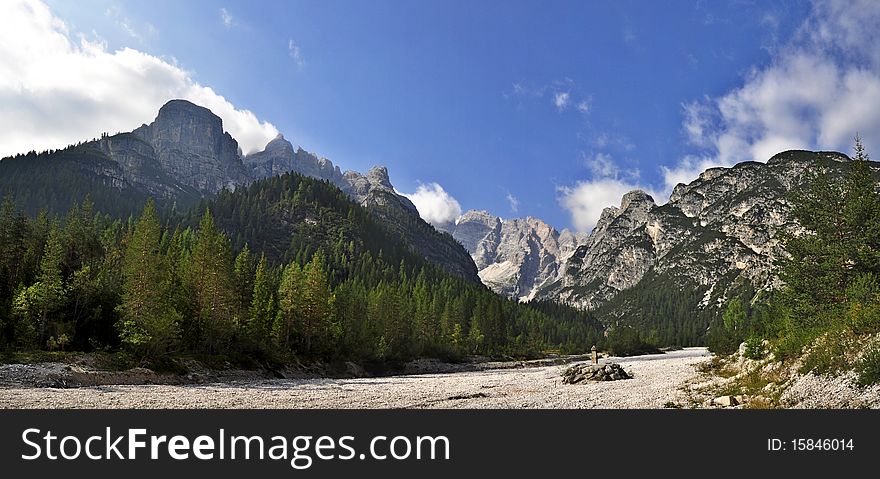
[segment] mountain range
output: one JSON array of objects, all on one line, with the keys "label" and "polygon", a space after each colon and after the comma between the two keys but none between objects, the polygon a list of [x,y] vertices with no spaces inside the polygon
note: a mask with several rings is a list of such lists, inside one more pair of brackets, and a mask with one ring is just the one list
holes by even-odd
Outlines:
[{"label": "mountain range", "polygon": [[[500,295],[524,301],[549,300],[595,311],[606,324],[646,321],[639,309],[645,298],[659,291],[686,292],[685,311],[715,311],[735,294],[773,289],[777,282],[773,270],[774,261],[781,255],[780,234],[800,231],[789,212],[788,195],[819,171],[839,175],[851,160],[846,155],[834,152],[786,151],[762,162],[744,162],[729,168],[711,168],[689,183],[676,186],[667,202],[661,204],[641,190],[624,194],[620,205],[606,208],[590,234],[556,229],[536,217],[503,219],[486,211],[468,211],[452,224],[433,226],[422,220],[412,202],[395,191],[385,167],[374,167],[365,174],[342,170],[329,160],[297,147],[279,134],[261,151],[244,155],[235,139],[223,129],[222,120],[209,110],[183,100],[171,100],[160,109],[155,120],[128,133],[108,135],[61,150],[17,156],[0,161],[0,192],[14,195],[21,206],[32,211],[45,207],[59,211],[88,194],[116,214],[131,213],[151,196],[173,210],[289,171],[327,181],[368,210],[392,233],[423,258],[462,278],[482,283]],[[47,205],[31,199],[49,198]]]},{"label": "mountain range", "polygon": [[[123,216],[138,211],[147,197],[153,197],[177,209],[194,205],[202,198],[211,197],[223,190],[234,190],[258,180],[289,172],[294,172],[324,180],[338,187],[379,218],[412,249],[430,261],[459,276],[478,283],[477,270],[469,255],[450,235],[437,231],[421,219],[416,208],[409,199],[395,192],[385,167],[375,167],[365,174],[352,171],[343,172],[329,160],[297,148],[281,136],[270,141],[262,151],[244,156],[233,136],[223,130],[222,120],[208,109],[184,100],[171,100],[161,107],[155,120],[130,132],[110,135],[42,155],[33,153],[0,160],[0,191],[15,196],[20,205],[32,212],[46,207],[57,212],[63,212],[89,194],[100,208]],[[31,196],[50,199],[47,205],[44,201],[28,201]]]},{"label": "mountain range", "polygon": [[766,162],[744,162],[729,168],[710,168],[690,183],[676,185],[667,203],[659,204],[647,193],[637,190],[624,194],[620,206],[606,207],[591,234],[560,232],[536,218],[503,220],[484,211],[468,211],[447,229],[472,255],[485,284],[500,294],[523,299],[547,299],[594,310],[613,300],[620,292],[635,287],[650,288],[650,284],[674,283],[683,288],[701,291],[701,300],[694,307],[719,306],[745,286],[758,291],[773,289],[777,281],[773,273],[774,261],[781,255],[780,232],[797,233],[800,229],[790,216],[788,194],[804,185],[814,173],[840,175],[851,160],[848,156],[835,152],[786,151],[775,155]]}]

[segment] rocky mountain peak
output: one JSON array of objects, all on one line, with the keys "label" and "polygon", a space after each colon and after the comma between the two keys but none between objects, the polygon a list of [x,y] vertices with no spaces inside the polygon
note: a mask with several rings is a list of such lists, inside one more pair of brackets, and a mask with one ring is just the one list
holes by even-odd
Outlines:
[{"label": "rocky mountain peak", "polygon": [[788,150],[776,154],[767,161],[767,165],[791,161],[815,161],[824,158],[833,161],[842,163],[852,161],[850,157],[839,152],[829,151],[814,152],[805,150]]},{"label": "rocky mountain peak", "polygon": [[798,231],[799,226],[791,219],[788,193],[804,184],[818,168],[826,168],[834,174],[842,172],[850,158],[840,153],[792,150],[777,154],[765,163],[750,161],[723,168],[710,168],[689,183],[676,186],[667,204],[657,207],[647,195],[628,193],[622,200],[620,208],[607,207],[588,241],[580,246],[563,268],[558,279],[540,292],[539,297],[563,301],[573,305],[594,308],[616,300],[618,292],[638,286],[642,292],[672,285],[700,292],[696,301],[703,307],[721,304],[745,284],[758,290],[772,287],[777,281],[772,265],[781,253],[780,234]]},{"label": "rocky mountain peak", "polygon": [[[208,109],[184,100],[171,100],[161,107],[154,122],[136,129],[132,133],[152,147],[154,155],[161,169],[170,174],[175,180],[204,192],[215,193],[224,188],[234,189],[236,185],[248,182],[248,176],[240,155],[240,149],[236,140],[223,130],[222,120]],[[123,156],[129,152],[120,152]]]},{"label": "rocky mountain peak", "polygon": [[190,121],[208,123],[222,128],[222,119],[207,108],[197,105],[189,101],[180,99],[174,99],[167,102],[160,108],[156,119],[156,123],[161,124],[165,122],[179,123],[182,121]]},{"label": "rocky mountain peak", "polygon": [[294,149],[292,144],[287,140],[284,137],[280,132],[277,136],[266,145],[263,151],[282,152],[292,157],[294,153]]},{"label": "rocky mountain peak", "polygon": [[370,169],[366,175],[366,178],[373,187],[381,187],[393,191],[393,187],[391,183],[387,167],[383,166],[375,166]]},{"label": "rocky mountain peak", "polygon": [[627,193],[622,197],[620,210],[621,214],[632,212],[646,212],[655,206],[654,199],[644,191],[636,189]]}]

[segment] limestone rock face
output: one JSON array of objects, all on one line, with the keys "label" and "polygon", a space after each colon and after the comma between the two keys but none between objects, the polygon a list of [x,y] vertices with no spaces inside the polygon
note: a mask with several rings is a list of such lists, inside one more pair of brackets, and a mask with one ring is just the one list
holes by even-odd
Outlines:
[{"label": "limestone rock face", "polygon": [[563,264],[557,277],[538,292],[537,297],[557,300],[580,307],[596,308],[649,276],[651,280],[701,288],[706,291],[701,305],[718,305],[727,300],[732,288],[747,282],[758,289],[771,289],[779,284],[772,265],[782,252],[779,240],[781,232],[797,232],[801,229],[791,218],[787,196],[792,189],[805,183],[810,173],[825,167],[830,174],[840,174],[850,158],[840,153],[796,151],[787,151],[774,156],[767,163],[745,162],[730,168],[711,168],[689,183],[676,186],[667,204],[657,205],[650,196],[640,191],[626,193],[619,207],[606,208],[592,233]]},{"label": "limestone rock face", "polygon": [[241,159],[237,141],[223,130],[222,120],[208,109],[184,100],[171,100],[161,108],[155,121],[149,125],[144,125],[134,130],[133,134],[152,146],[159,167],[178,182],[208,193],[215,193],[224,188],[234,189],[236,185],[248,182],[249,177]]},{"label": "limestone rock face", "polygon": [[390,181],[387,167],[382,166],[372,168],[365,175],[352,171],[346,171],[343,176],[343,184],[339,187],[355,200],[368,209],[381,220],[384,225],[404,240],[412,250],[451,273],[474,282],[480,282],[475,264],[466,250],[445,232],[439,231],[422,220],[415,205],[407,198],[397,193]]},{"label": "limestone rock face", "polygon": [[565,230],[560,233],[543,221],[532,217],[504,220],[485,211],[468,211],[460,217],[456,223],[446,230],[471,253],[483,283],[498,293],[513,298],[529,301],[546,281],[556,277],[562,261],[573,253],[580,242],[585,241],[586,236]]},{"label": "limestone rock face", "polygon": [[340,188],[365,207],[390,205],[412,214],[419,215],[415,205],[407,198],[397,193],[390,181],[387,168],[383,166],[372,167],[365,176],[355,171],[345,171]]},{"label": "limestone rock face", "polygon": [[608,303],[620,293],[637,285],[649,288],[654,284],[673,284],[706,291],[699,306],[720,305],[728,299],[735,288],[748,283],[758,290],[775,288],[780,283],[774,271],[774,263],[781,253],[780,232],[800,232],[800,228],[791,218],[787,197],[793,189],[805,183],[810,175],[823,169],[830,174],[841,174],[850,158],[834,152],[787,151],[776,155],[765,163],[745,162],[730,168],[710,168],[690,183],[676,185],[667,204],[658,205],[651,196],[639,189],[622,196],[620,205],[606,207],[590,235],[565,230],[558,232],[537,218],[502,219],[485,211],[468,211],[453,224],[444,227],[471,255],[485,284],[498,293],[521,300],[548,299],[592,310]]},{"label": "limestone rock face", "polygon": [[252,179],[261,179],[280,175],[290,172],[295,172],[311,177],[328,180],[335,185],[340,186],[344,184],[343,174],[338,166],[334,166],[332,162],[325,158],[321,158],[299,147],[295,149],[291,143],[280,134],[276,138],[269,142],[262,151],[246,155],[243,159],[245,165],[249,170]]}]

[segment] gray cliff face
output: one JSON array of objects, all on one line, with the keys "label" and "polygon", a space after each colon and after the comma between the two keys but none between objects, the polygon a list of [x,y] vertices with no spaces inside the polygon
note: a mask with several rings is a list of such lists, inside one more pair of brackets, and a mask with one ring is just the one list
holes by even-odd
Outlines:
[{"label": "gray cliff face", "polygon": [[247,183],[249,177],[241,159],[237,141],[223,131],[222,120],[208,109],[183,100],[171,100],[161,108],[155,121],[149,125],[143,125],[132,133],[152,146],[159,167],[177,181],[203,192],[215,193],[224,188],[234,189],[236,185]]},{"label": "gray cliff face", "polygon": [[686,284],[706,290],[701,305],[718,305],[726,300],[734,287],[747,283],[759,289],[771,289],[779,283],[773,272],[773,263],[783,253],[779,242],[780,232],[796,232],[800,228],[790,217],[787,196],[792,189],[805,183],[810,173],[821,167],[839,173],[849,158],[839,153],[788,151],[776,155],[766,163],[745,162],[730,168],[712,168],[690,183],[677,185],[668,203],[659,206],[647,195],[639,191],[625,194],[620,207],[607,207],[586,243],[577,248],[560,269],[560,274],[539,292],[538,297],[557,300],[581,307],[595,308],[612,299],[621,291],[636,286],[650,271],[652,280]]},{"label": "gray cliff face", "polygon": [[418,216],[418,211],[412,202],[407,198],[397,193],[390,181],[388,170],[383,166],[372,167],[365,176],[355,171],[346,171],[338,186],[364,207],[389,206],[401,209],[409,214],[414,214]]},{"label": "gray cliff face", "polygon": [[449,235],[436,229],[422,220],[414,204],[407,198],[397,193],[391,183],[386,167],[373,167],[365,175],[352,171],[345,172],[343,184],[339,187],[356,201],[369,210],[389,229],[405,241],[412,250],[451,273],[474,282],[480,282],[477,269],[468,252]]},{"label": "gray cliff face", "polygon": [[296,172],[306,176],[327,180],[338,186],[345,184],[343,175],[339,167],[334,166],[332,162],[325,158],[319,158],[315,155],[301,148],[294,149],[293,145],[280,134],[276,138],[269,142],[262,151],[246,155],[243,159],[244,164],[248,168],[250,177],[256,180],[284,174],[290,172]]},{"label": "gray cliff face", "polygon": [[532,299],[541,286],[547,281],[556,277],[562,261],[574,252],[578,243],[586,239],[585,235],[578,235],[565,230],[561,233],[539,219],[530,217],[519,219],[503,220],[484,211],[468,211],[448,230],[470,253],[479,271],[482,282],[498,293],[513,298],[524,300]]},{"label": "gray cliff face", "polygon": [[112,160],[118,171],[111,185],[117,188],[124,188],[130,186],[134,186],[157,198],[172,198],[184,195],[192,197],[199,197],[199,192],[190,186],[179,182],[164,171],[157,159],[155,151],[151,145],[139,137],[133,134],[120,134],[109,137],[105,137],[97,142],[97,147]]},{"label": "gray cliff face", "polygon": [[261,151],[243,156],[236,140],[223,130],[222,120],[207,109],[183,100],[172,100],[165,104],[151,124],[141,126],[132,132],[103,137],[90,144],[103,154],[101,161],[88,166],[91,174],[99,177],[103,183],[119,189],[132,187],[157,198],[178,200],[185,197],[193,203],[202,197],[215,194],[224,188],[232,190],[253,181],[292,172],[328,181],[338,187],[380,219],[386,227],[402,238],[412,250],[452,273],[475,282],[480,282],[475,265],[467,252],[449,236],[436,230],[421,219],[411,200],[395,192],[386,167],[374,167],[364,175],[353,171],[343,172],[328,159],[320,157],[301,148],[296,148],[280,134]]}]

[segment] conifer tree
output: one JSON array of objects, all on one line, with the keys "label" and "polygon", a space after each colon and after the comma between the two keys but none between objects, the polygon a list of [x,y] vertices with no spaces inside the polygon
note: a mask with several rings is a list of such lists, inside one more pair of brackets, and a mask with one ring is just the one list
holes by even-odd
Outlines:
[{"label": "conifer tree", "polygon": [[267,262],[265,256],[261,256],[255,274],[252,299],[249,311],[249,328],[251,337],[259,347],[267,350],[270,346],[270,340],[272,336],[273,323],[276,316],[275,309],[275,299],[270,282]]},{"label": "conifer tree", "polygon": [[194,336],[201,349],[211,353],[221,352],[226,349],[233,330],[236,317],[235,299],[234,288],[232,284],[232,268],[231,247],[228,238],[216,228],[211,211],[206,209],[199,226],[197,237],[188,266],[188,281],[195,305],[193,322]]},{"label": "conifer tree", "polygon": [[312,349],[314,341],[323,339],[330,331],[331,293],[328,281],[324,255],[319,251],[313,255],[312,259],[305,269],[304,274],[302,305],[302,331],[304,352],[308,354]]},{"label": "conifer tree", "polygon": [[292,341],[297,328],[303,321],[303,304],[302,300],[303,290],[303,283],[302,272],[297,263],[291,262],[284,267],[278,291],[278,300],[279,306],[273,329],[274,339],[283,350],[288,351],[293,345]]},{"label": "conifer tree", "polygon": [[153,203],[151,199],[146,205],[129,238],[125,249],[122,275],[123,279],[121,301],[119,306],[120,320],[118,325],[120,337],[124,345],[148,356],[158,355],[168,350],[178,340],[180,316],[170,303],[169,290],[171,284],[165,256],[160,251],[161,228]]}]

